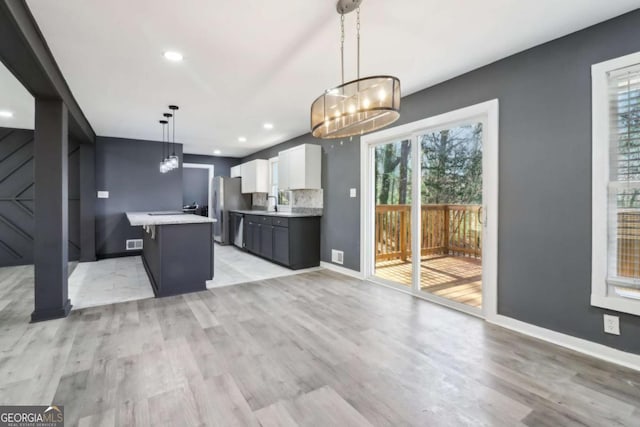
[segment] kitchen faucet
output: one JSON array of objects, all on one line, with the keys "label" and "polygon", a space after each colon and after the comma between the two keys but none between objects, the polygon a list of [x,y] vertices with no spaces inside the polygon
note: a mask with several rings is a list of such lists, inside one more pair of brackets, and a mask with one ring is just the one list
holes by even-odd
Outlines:
[{"label": "kitchen faucet", "polygon": [[267,201],[272,198],[274,199],[274,211],[276,212],[278,211],[277,202],[277,198],[278,197],[271,195],[267,197]]}]

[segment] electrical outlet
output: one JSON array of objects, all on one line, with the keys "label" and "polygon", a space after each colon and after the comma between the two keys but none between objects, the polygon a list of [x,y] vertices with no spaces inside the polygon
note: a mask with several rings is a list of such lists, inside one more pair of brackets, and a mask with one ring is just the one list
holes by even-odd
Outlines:
[{"label": "electrical outlet", "polygon": [[350,197],[353,198],[357,197],[357,189],[355,188],[351,188],[350,191]]},{"label": "electrical outlet", "polygon": [[618,316],[614,316],[605,314],[604,317],[604,332],[610,334],[616,335],[620,335],[619,318]]},{"label": "electrical outlet", "polygon": [[109,192],[107,191],[97,191],[97,197],[103,199],[108,199],[109,197]]}]

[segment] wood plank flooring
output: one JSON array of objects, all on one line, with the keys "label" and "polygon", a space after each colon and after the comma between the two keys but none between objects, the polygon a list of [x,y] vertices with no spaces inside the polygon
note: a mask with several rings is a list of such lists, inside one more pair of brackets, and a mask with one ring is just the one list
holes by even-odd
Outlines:
[{"label": "wood plank flooring", "polygon": [[29,325],[28,321],[33,304],[33,271],[31,267],[0,268],[0,404],[64,404],[67,426],[246,426],[518,426],[640,426],[640,373],[613,365],[487,324],[480,320],[397,292],[325,270],[216,289],[183,296],[128,302],[73,311],[68,318]]},{"label": "wood plank flooring", "polygon": [[[478,258],[443,255],[432,255],[421,258],[421,269],[420,284],[421,290],[452,300],[475,307],[482,307],[482,261]],[[398,260],[376,262],[375,276],[386,280],[405,285],[410,287],[412,282],[412,263]]]}]

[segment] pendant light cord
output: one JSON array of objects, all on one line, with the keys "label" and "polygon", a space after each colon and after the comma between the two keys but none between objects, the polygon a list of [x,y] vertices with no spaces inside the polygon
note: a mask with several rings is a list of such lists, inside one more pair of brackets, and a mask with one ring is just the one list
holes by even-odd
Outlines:
[{"label": "pendant light cord", "polygon": [[164,161],[165,157],[164,140],[165,142],[165,124],[161,122],[162,128],[162,159],[160,160]]},{"label": "pendant light cord", "polygon": [[172,156],[175,156],[175,120],[177,109],[175,110],[173,110],[173,133],[172,150]]},{"label": "pendant light cord", "polygon": [[357,31],[357,78],[359,81],[360,77],[360,25],[360,7],[358,7],[357,10],[357,27],[356,25]]},{"label": "pendant light cord", "polygon": [[344,43],[345,39],[344,30],[344,23],[345,17],[343,13],[341,15],[341,70],[342,84],[346,83],[345,82],[344,73]]},{"label": "pendant light cord", "polygon": [[[340,25],[341,35],[341,45],[340,49],[341,53],[341,72],[342,84],[344,85],[345,81],[344,64],[344,50],[345,36],[344,25],[345,17],[344,13],[341,13]],[[357,80],[361,79],[360,78],[360,31],[361,27],[360,14],[360,7],[356,8],[357,14],[357,22],[356,26],[357,32]]]}]

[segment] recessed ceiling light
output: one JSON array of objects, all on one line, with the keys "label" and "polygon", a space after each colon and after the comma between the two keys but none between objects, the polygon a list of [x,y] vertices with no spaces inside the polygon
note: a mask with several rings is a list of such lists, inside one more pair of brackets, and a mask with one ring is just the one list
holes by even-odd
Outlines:
[{"label": "recessed ceiling light", "polygon": [[242,136],[240,137],[238,137],[238,141],[242,143],[246,142],[247,140],[247,138]]},{"label": "recessed ceiling light", "polygon": [[274,127],[272,123],[266,123],[263,125],[264,129],[271,130],[269,129],[273,129],[273,127]]},{"label": "recessed ceiling light", "polygon": [[0,111],[0,117],[6,118],[10,118],[13,117],[13,113],[9,111]]},{"label": "recessed ceiling light", "polygon": [[218,155],[222,153],[221,152],[220,150],[214,150],[214,155]]},{"label": "recessed ceiling light", "polygon": [[183,60],[183,56],[181,53],[173,51],[165,51],[164,54],[165,59],[176,62],[182,61]]}]

